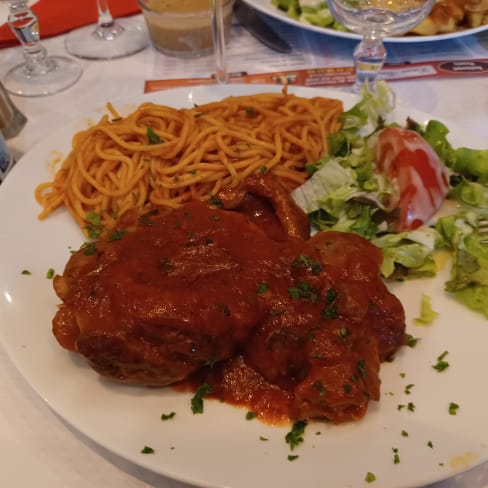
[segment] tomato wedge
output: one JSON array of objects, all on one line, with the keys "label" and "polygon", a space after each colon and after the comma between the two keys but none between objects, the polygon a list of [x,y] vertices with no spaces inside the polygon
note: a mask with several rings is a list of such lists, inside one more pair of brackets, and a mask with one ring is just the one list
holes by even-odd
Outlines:
[{"label": "tomato wedge", "polygon": [[417,133],[409,129],[395,128],[384,128],[377,134],[376,147],[376,162],[378,170],[389,177],[398,186],[398,196],[391,203],[393,208],[397,206],[401,212],[395,226],[395,231],[412,230],[428,221],[441,206],[449,190],[449,176],[446,168],[432,147]]}]

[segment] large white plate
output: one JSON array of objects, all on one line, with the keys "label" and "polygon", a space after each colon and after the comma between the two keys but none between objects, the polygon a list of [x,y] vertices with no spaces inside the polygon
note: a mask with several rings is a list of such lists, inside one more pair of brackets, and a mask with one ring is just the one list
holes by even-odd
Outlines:
[{"label": "large white plate", "polygon": [[[300,456],[293,462],[286,459],[290,452],[284,438],[290,428],[269,426],[245,419],[245,411],[216,401],[206,401],[204,415],[192,415],[189,396],[169,389],[149,389],[115,384],[98,376],[77,357],[59,347],[51,333],[51,322],[58,302],[46,273],[50,267],[61,273],[71,248],[77,248],[85,239],[64,209],[42,222],[37,220],[38,207],[33,196],[35,185],[50,177],[49,163],[60,153],[67,154],[73,132],[83,125],[80,120],[52,134],[24,156],[0,188],[1,251],[0,258],[0,337],[11,358],[39,395],[68,422],[99,444],[142,466],[171,477],[206,487],[253,488],[266,487],[294,488],[298,486],[343,488],[366,486],[365,475],[369,470],[378,477],[375,486],[388,487],[417,486],[443,478],[488,458],[488,423],[486,419],[486,346],[488,342],[488,322],[455,303],[444,293],[441,278],[397,285],[395,289],[406,307],[408,332],[422,339],[416,348],[401,350],[394,362],[382,365],[382,398],[378,404],[372,404],[364,420],[339,426],[311,423],[307,429],[304,442],[294,453]],[[151,94],[146,98],[177,107],[187,107],[233,94],[280,90],[278,86],[231,85],[185,88]],[[441,317],[428,327],[413,326],[412,318],[418,314],[421,293],[428,293]],[[293,88],[302,96],[321,95],[342,98],[348,107],[357,99],[353,95],[328,89]],[[454,128],[453,143],[481,146],[481,142]],[[441,374],[431,367],[445,350],[451,367]],[[457,416],[448,415],[448,404],[455,401],[460,406]],[[416,404],[415,413],[396,407],[409,402]],[[177,414],[172,420],[161,422],[160,415],[173,411]],[[410,111],[409,115],[421,122],[428,120],[426,115]],[[130,110],[143,99],[134,100],[118,108]],[[140,454],[143,445],[154,447],[155,454]],[[393,448],[398,449],[400,464],[393,463]],[[403,120],[408,112],[397,109],[398,120]],[[414,384],[409,395],[404,391],[407,384]],[[26,268],[32,275],[22,275]]]},{"label": "large white plate", "polygon": [[[299,21],[288,16],[284,12],[273,5],[271,0],[242,0],[246,3],[263,13],[282,21],[295,26],[315,32],[343,38],[359,40],[362,38],[359,35],[351,32],[343,32],[329,28],[312,25]],[[488,30],[488,25],[484,25],[474,28],[466,29],[450,33],[427,36],[407,36],[391,37],[385,38],[385,42],[396,43],[411,43],[437,41],[457,38],[478,33],[483,31]]]}]

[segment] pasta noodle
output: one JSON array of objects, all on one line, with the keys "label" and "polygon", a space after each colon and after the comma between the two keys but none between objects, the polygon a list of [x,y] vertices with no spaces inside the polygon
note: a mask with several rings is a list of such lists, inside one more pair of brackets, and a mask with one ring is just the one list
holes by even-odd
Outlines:
[{"label": "pasta noodle", "polygon": [[307,176],[305,167],[308,162],[317,162],[327,151],[327,135],[339,129],[339,117],[343,109],[341,100],[317,97],[308,99],[289,94],[285,90],[281,93],[266,93],[249,96],[231,97],[189,109],[178,109],[146,102],[128,116],[121,118],[109,103],[109,113],[93,126],[74,135],[71,151],[56,173],[53,181],[42,183],[35,190],[36,199],[43,208],[38,218],[44,219],[57,208],[64,205],[81,227],[86,226],[86,218],[92,212],[97,213],[103,226],[112,226],[119,217],[131,209],[156,206],[176,207],[192,199],[206,200],[226,186],[234,187],[246,176],[256,173],[272,172],[290,190],[304,182]]}]

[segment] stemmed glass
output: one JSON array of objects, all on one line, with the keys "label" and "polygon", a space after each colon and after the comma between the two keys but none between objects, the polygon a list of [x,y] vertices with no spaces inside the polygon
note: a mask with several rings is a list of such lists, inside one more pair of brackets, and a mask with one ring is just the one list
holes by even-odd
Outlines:
[{"label": "stemmed glass", "polygon": [[227,83],[227,73],[226,52],[223,13],[223,0],[211,0],[211,19],[212,31],[216,69],[216,79],[218,83]]},{"label": "stemmed glass", "polygon": [[7,72],[4,78],[4,86],[11,93],[17,95],[31,97],[49,95],[59,92],[73,85],[81,77],[82,67],[75,61],[65,56],[48,56],[47,51],[40,42],[39,27],[37,16],[27,5],[27,0],[0,0],[9,7],[8,23],[13,32],[23,46],[24,62],[15,66]]},{"label": "stemmed glass", "polygon": [[362,84],[366,82],[374,89],[376,78],[383,66],[386,58],[386,51],[383,41],[383,37],[399,35],[408,32],[425,18],[431,10],[435,0],[328,0],[329,8],[336,19],[351,31],[362,34],[362,40],[356,48],[353,55],[356,72],[356,81],[353,89],[358,92]]},{"label": "stemmed glass", "polygon": [[114,19],[110,11],[107,0],[96,0],[98,12],[98,18],[97,23],[83,27],[73,31],[67,35],[65,43],[66,48],[69,53],[80,58],[96,60],[99,59],[113,59],[127,56],[139,52],[147,46],[149,41],[146,28],[143,23],[135,22],[130,20]]}]

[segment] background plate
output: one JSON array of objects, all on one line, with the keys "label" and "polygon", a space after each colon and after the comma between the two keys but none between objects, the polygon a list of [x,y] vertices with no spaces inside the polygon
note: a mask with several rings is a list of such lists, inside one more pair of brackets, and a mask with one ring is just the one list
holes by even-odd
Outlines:
[{"label": "background plate", "polygon": [[[311,25],[301,22],[289,17],[282,11],[273,5],[271,0],[242,0],[246,3],[263,13],[294,26],[315,32],[343,38],[359,40],[362,37],[355,33],[339,31],[329,28]],[[488,25],[483,25],[476,28],[467,29],[451,33],[441,34],[429,36],[411,36],[389,37],[384,39],[385,42],[396,43],[409,43],[426,42],[453,39],[482,32],[488,29]]]},{"label": "background plate", "polygon": [[[54,132],[21,159],[0,189],[0,219],[2,223],[0,265],[0,338],[9,355],[33,388],[56,412],[82,433],[106,448],[144,467],[173,478],[206,487],[248,488],[273,487],[339,488],[369,486],[365,481],[367,471],[375,473],[378,486],[392,488],[420,485],[450,476],[488,458],[486,407],[488,397],[485,382],[488,323],[484,318],[463,308],[443,292],[443,277],[400,284],[393,288],[406,307],[408,332],[421,339],[416,348],[404,348],[393,362],[382,365],[382,398],[378,404],[372,404],[363,421],[338,426],[313,421],[307,428],[304,443],[292,453],[300,457],[291,463],[287,457],[290,453],[284,438],[290,427],[273,427],[245,419],[246,411],[213,401],[206,401],[204,415],[192,415],[189,395],[175,392],[171,388],[152,389],[115,384],[98,376],[80,358],[63,350],[51,334],[51,323],[58,302],[46,273],[50,267],[61,273],[72,248],[78,248],[85,238],[65,210],[60,210],[41,223],[37,218],[40,209],[33,197],[35,185],[51,177],[49,163],[61,153],[67,155],[73,133],[100,116],[94,113]],[[178,107],[188,107],[230,95],[281,90],[276,86],[244,85],[217,85],[163,91],[117,104],[122,113],[132,110],[144,99]],[[421,293],[428,293],[440,317],[429,327],[413,326],[412,318],[418,315]],[[348,108],[357,100],[354,96],[338,90],[301,88],[290,89],[302,96],[328,96],[342,99]],[[453,144],[482,147],[482,142],[450,124]],[[431,367],[442,352],[447,350],[450,367],[441,374]],[[448,415],[448,404],[455,401],[460,407],[457,416]],[[408,115],[424,123],[429,116],[410,110]],[[161,413],[177,412],[172,421],[160,422]],[[154,447],[155,454],[145,456],[139,452],[144,445]],[[408,112],[400,107],[396,112],[396,120],[403,121]],[[415,405],[415,412],[397,408],[409,402]],[[398,449],[400,464],[393,463],[393,448]],[[404,391],[407,384],[414,384],[409,395]],[[22,275],[26,268],[32,275]]]}]

